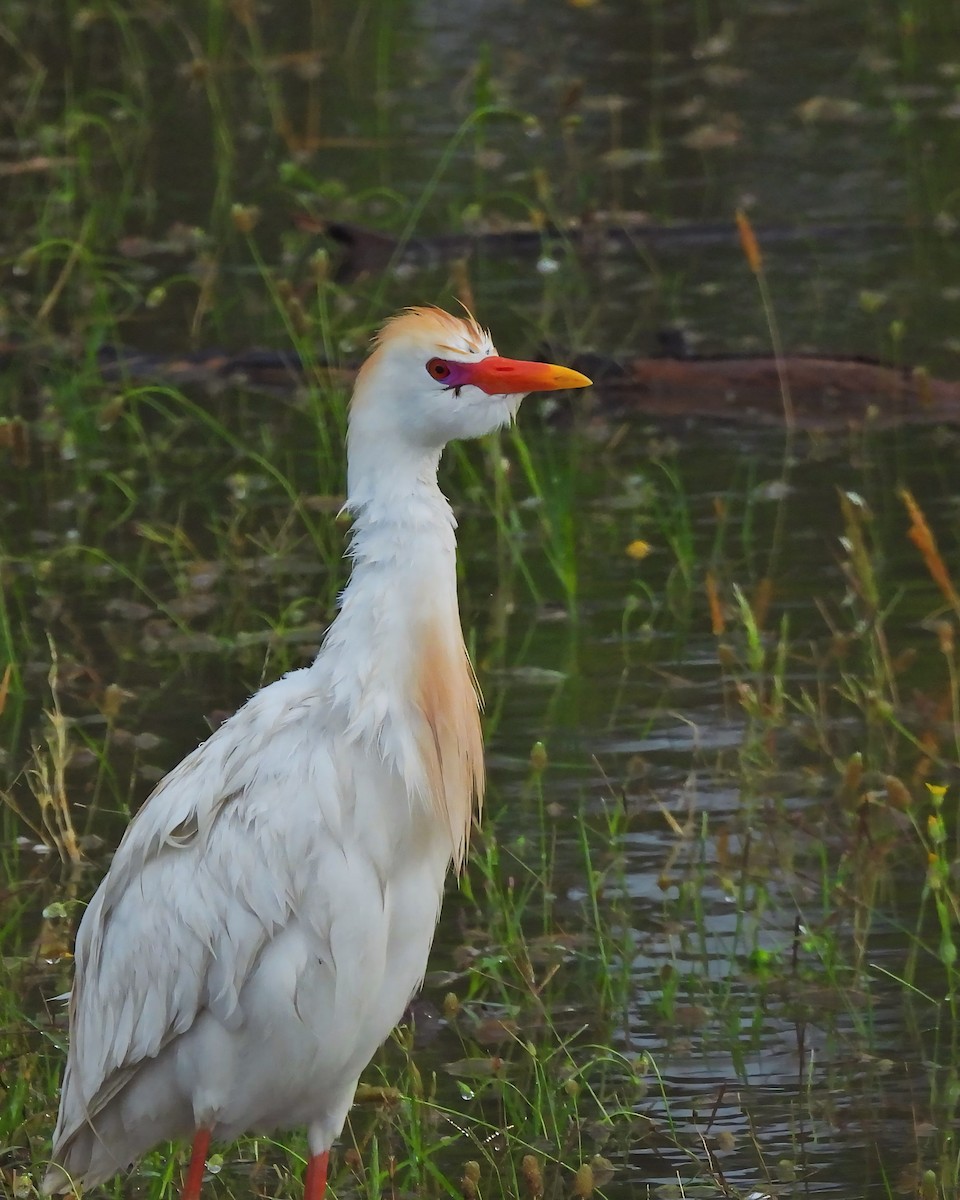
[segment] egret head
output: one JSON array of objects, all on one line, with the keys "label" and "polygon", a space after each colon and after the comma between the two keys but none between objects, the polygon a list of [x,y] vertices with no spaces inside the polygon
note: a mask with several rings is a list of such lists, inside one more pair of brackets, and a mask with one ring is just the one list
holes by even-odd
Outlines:
[{"label": "egret head", "polygon": [[585,376],[563,366],[499,358],[488,333],[470,315],[460,319],[434,307],[409,308],[388,321],[377,336],[373,350],[358,377],[351,409],[351,434],[362,426],[365,433],[417,451],[440,451],[450,440],[483,436],[512,421],[523,398],[528,392],[586,387],[592,382]]}]

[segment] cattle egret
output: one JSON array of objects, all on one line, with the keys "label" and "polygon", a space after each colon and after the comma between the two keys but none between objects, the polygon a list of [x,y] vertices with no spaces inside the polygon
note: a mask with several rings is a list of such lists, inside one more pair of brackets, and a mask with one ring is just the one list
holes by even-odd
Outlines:
[{"label": "cattle egret", "polygon": [[45,1194],[101,1183],[165,1139],[194,1139],[182,1200],[198,1200],[210,1140],[306,1125],[310,1153],[305,1180],[305,1200],[324,1197],[329,1147],[342,1129],[361,1071],[392,1029],[422,981],[449,865],[461,866],[485,781],[478,695],[460,624],[456,585],[455,518],[436,481],[439,458],[448,440],[483,436],[512,421],[526,392],[585,387],[589,379],[565,367],[500,358],[480,325],[433,308],[413,308],[387,321],[357,379],[349,413],[347,507],[354,519],[349,550],[353,571],[315,662],[263,688],[160,783],[130,825],[78,928],[70,1018],[70,1045],[50,1166],[42,1185]]}]

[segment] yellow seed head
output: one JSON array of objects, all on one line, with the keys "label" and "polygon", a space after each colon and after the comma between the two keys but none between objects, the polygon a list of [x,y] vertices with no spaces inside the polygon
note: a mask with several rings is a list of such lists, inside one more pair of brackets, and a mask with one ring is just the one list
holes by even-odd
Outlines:
[{"label": "yellow seed head", "polygon": [[260,209],[254,205],[245,205],[236,202],[231,208],[231,219],[235,229],[243,235],[250,235],[260,219]]},{"label": "yellow seed head", "polygon": [[940,809],[947,789],[945,785],[927,783],[925,785],[930,795],[932,803],[935,809]]},{"label": "yellow seed head", "polygon": [[594,1189],[594,1180],[592,1167],[588,1164],[583,1164],[576,1173],[574,1180],[573,1191],[574,1195],[586,1200],[593,1195]]},{"label": "yellow seed head", "polygon": [[527,1193],[532,1200],[539,1200],[543,1196],[544,1188],[541,1165],[536,1155],[528,1154],[523,1157],[521,1164],[521,1173],[526,1185]]},{"label": "yellow seed head", "polygon": [[759,276],[763,266],[761,250],[755,234],[746,212],[742,208],[737,208],[735,217],[742,250],[752,273]]}]

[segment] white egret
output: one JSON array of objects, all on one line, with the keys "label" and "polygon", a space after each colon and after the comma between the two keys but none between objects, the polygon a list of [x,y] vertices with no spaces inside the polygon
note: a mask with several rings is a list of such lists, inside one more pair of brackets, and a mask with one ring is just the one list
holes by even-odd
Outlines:
[{"label": "white egret", "polygon": [[354,517],[349,553],[353,572],[315,662],[263,688],[161,782],[133,820],[79,926],[70,1014],[70,1044],[50,1167],[41,1186],[47,1194],[102,1182],[165,1139],[194,1139],[182,1198],[197,1200],[211,1138],[228,1141],[243,1133],[306,1125],[310,1154],[305,1183],[306,1200],[324,1197],[329,1149],[343,1126],[360,1074],[423,980],[449,863],[461,866],[485,782],[478,696],[461,629],[456,588],[456,521],[436,481],[440,455],[448,440],[485,435],[511,421],[528,391],[584,387],[591,381],[568,368],[499,358],[488,335],[474,320],[416,307],[387,322],[357,379],[349,415],[347,507]]}]

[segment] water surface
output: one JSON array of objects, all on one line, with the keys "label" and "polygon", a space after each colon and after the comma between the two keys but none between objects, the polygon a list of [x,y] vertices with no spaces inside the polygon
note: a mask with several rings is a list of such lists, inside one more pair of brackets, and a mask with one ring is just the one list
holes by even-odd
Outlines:
[{"label": "water surface", "polygon": [[[912,487],[955,562],[957,435],[948,429],[799,437],[785,463],[785,434],[714,425],[578,420],[558,428],[530,401],[520,418],[542,494],[526,483],[514,442],[452,458],[443,476],[461,521],[464,617],[486,696],[491,785],[486,827],[501,849],[498,875],[534,883],[521,919],[528,936],[572,939],[550,991],[555,1028],[569,1032],[581,1060],[597,1042],[648,1072],[643,1096],[624,1065],[623,1104],[636,1115],[605,1142],[585,1129],[580,1157],[601,1151],[615,1166],[604,1194],[623,1197],[726,1185],[730,1195],[887,1196],[926,1160],[952,1035],[936,1032],[936,1011],[900,987],[924,873],[915,853],[885,864],[869,934],[856,952],[838,891],[868,871],[855,823],[837,800],[842,764],[859,749],[876,777],[917,764],[841,696],[869,667],[838,492],[863,497],[893,655],[915,653],[900,679],[904,723],[919,733],[951,714],[934,624],[942,602],[909,541],[898,486]],[[300,292],[314,244],[293,228],[296,209],[417,236],[622,208],[665,222],[727,221],[743,206],[761,233],[776,316],[788,348],[873,355],[956,373],[956,150],[960,25],[945,5],[910,25],[885,5],[529,3],[261,6],[253,26],[212,5],[206,20],[162,6],[127,21],[77,9],[69,39],[16,11],[21,50],[5,46],[21,115],[4,117],[5,154],[67,153],[89,162],[79,194],[68,194],[65,172],[4,181],[11,200],[1,227],[11,330],[50,333],[27,320],[58,277],[26,253],[42,236],[75,237],[90,212],[85,244],[113,281],[99,292],[93,265],[77,267],[49,321],[80,361],[98,339],[178,352],[197,344],[284,346],[287,332],[248,246],[229,223],[229,204],[259,205],[258,253]],[[138,427],[104,418],[110,395],[64,361],[48,369],[13,367],[0,381],[3,409],[30,419],[37,449],[30,470],[6,468],[0,483],[6,612],[27,698],[7,711],[2,769],[20,783],[31,747],[42,739],[52,635],[60,696],[78,748],[68,778],[80,821],[90,805],[95,868],[65,890],[88,896],[127,818],[154,782],[254,688],[313,654],[344,578],[335,497],[342,488],[342,396],[266,397],[232,389],[127,404]],[[330,291],[330,357],[355,356],[367,321],[403,303],[450,298],[466,278],[504,353],[532,352],[540,342],[622,356],[649,352],[663,329],[679,329],[696,351],[767,351],[770,332],[754,283],[733,237],[590,257],[550,243],[537,257],[477,258],[458,277],[444,264]],[[762,633],[767,673],[784,639],[789,705],[770,729],[748,715],[738,684],[759,684],[733,595],[755,596],[768,576],[774,590]],[[439,1012],[446,990],[471,988],[460,967],[484,918],[495,955],[499,917],[451,888],[424,998]],[[12,954],[28,954],[63,883],[49,857],[23,848]],[[463,1056],[462,1026],[447,1025],[425,1052],[451,1108],[500,1119],[488,1093],[470,1099],[445,1068]],[[23,1003],[40,1027],[16,1029],[33,1054],[49,1054],[47,1005],[69,976],[64,962],[24,984]],[[274,464],[310,502],[315,541],[256,454]],[[729,625],[714,633],[704,585],[708,565],[722,590]],[[501,454],[516,507],[498,524],[492,479]],[[220,271],[210,307],[199,310],[195,278],[204,254]],[[942,974],[925,958],[916,987],[938,997]],[[185,251],[168,245],[174,224],[202,229]],[[104,717],[103,687],[124,689],[119,716]],[[453,1143],[445,1161],[453,1179],[473,1148]],[[531,779],[530,748],[543,740],[550,765]],[[824,961],[830,937],[842,948],[840,966]],[[839,633],[850,636],[850,656],[832,652]],[[122,320],[96,334],[105,309]]]}]

